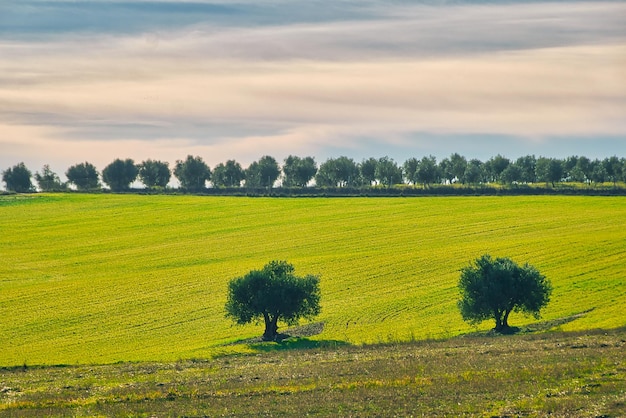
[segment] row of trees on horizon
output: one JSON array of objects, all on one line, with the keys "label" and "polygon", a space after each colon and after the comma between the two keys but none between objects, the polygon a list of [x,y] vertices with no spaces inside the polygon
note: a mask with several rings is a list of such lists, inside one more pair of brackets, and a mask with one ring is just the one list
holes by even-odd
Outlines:
[{"label": "row of trees on horizon", "polygon": [[[448,184],[459,183],[469,185],[492,184],[521,184],[569,182],[597,183],[626,181],[626,158],[610,157],[592,160],[583,156],[573,156],[563,159],[550,158],[527,155],[513,161],[499,154],[485,162],[477,159],[468,159],[456,153],[438,162],[434,156],[425,156],[421,159],[409,158],[401,165],[388,157],[363,159],[360,163],[346,156],[328,159],[318,166],[314,157],[301,157],[289,155],[281,165],[272,156],[264,156],[244,169],[238,161],[230,160],[210,168],[201,157],[189,155],[185,160],[177,160],[172,171],[168,162],[149,159],[138,164],[131,159],[116,159],[100,172],[89,161],[70,166],[65,173],[68,182],[62,182],[57,174],[47,165],[33,175],[23,162],[1,172],[7,191],[21,192],[78,190],[83,192],[102,189],[101,180],[112,191],[128,191],[137,179],[148,189],[161,190],[167,189],[173,174],[178,179],[181,189],[192,192],[201,192],[208,187],[219,188],[249,188],[253,189],[278,187],[293,188],[305,188],[313,185],[319,188],[365,187],[378,186],[389,188],[401,184],[428,187],[435,184]],[[32,183],[34,177],[37,187]]]}]

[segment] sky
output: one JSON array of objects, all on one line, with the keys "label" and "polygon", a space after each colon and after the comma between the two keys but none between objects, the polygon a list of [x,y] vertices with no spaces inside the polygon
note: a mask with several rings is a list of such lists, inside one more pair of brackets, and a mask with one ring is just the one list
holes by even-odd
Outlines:
[{"label": "sky", "polygon": [[245,166],[267,154],[281,161],[289,155],[314,156],[317,162],[344,155],[357,161],[388,156],[400,164],[410,157],[436,156],[439,160],[455,152],[485,161],[498,153],[512,159],[528,154],[559,158],[582,154],[592,159],[626,155],[626,1],[515,1],[309,0],[119,1],[101,0],[0,0],[0,171],[23,161],[34,174],[46,163],[63,178],[67,167],[86,160],[101,170],[115,158],[174,162],[198,154],[212,167],[231,158]]}]

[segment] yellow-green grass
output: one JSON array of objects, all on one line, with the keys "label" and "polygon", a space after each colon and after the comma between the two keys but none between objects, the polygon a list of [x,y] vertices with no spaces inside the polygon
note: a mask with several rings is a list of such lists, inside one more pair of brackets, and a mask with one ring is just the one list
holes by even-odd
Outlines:
[{"label": "yellow-green grass", "polygon": [[[295,264],[297,274],[321,275],[323,332],[311,339],[355,344],[452,336],[477,330],[463,322],[456,307],[459,270],[482,253],[510,257],[519,263],[530,262],[553,282],[553,297],[543,316],[547,321],[594,309],[559,329],[566,330],[616,327],[626,325],[623,309],[626,304],[626,198],[561,196],[301,199],[226,197],[58,194],[27,197],[8,196],[0,199],[0,365],[98,363],[125,361],[163,361],[211,356],[247,350],[247,346],[228,343],[262,334],[262,326],[237,326],[223,316],[227,282],[273,259],[283,259]],[[520,326],[534,322],[534,318],[512,315],[510,324]],[[479,329],[484,330],[494,325],[486,321]]]}]

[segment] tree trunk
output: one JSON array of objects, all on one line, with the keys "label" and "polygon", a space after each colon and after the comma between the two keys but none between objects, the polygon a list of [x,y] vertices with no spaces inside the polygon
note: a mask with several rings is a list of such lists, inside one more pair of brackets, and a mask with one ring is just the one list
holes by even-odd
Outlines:
[{"label": "tree trunk", "polygon": [[503,318],[502,325],[502,329],[505,330],[509,328],[508,322],[508,318],[511,311],[509,308],[505,313]]},{"label": "tree trunk", "polygon": [[275,341],[277,334],[277,323],[279,315],[277,314],[272,318],[268,313],[264,313],[265,329],[263,336],[263,341]]},{"label": "tree trunk", "polygon": [[496,325],[494,329],[496,332],[500,332],[502,328],[502,315],[500,311],[496,309],[494,311],[494,318],[496,322]]},{"label": "tree trunk", "polygon": [[509,329],[508,320],[509,315],[511,311],[512,310],[508,309],[504,311],[496,311],[494,315],[495,317],[496,323],[496,327],[493,329],[497,332],[503,333],[507,331]]}]

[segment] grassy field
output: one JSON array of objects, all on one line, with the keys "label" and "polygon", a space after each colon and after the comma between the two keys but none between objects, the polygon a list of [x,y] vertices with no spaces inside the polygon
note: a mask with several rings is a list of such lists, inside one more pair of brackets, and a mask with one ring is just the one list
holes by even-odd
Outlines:
[{"label": "grassy field", "polygon": [[108,365],[94,365],[0,368],[0,415],[15,417],[44,416],[124,416],[128,417],[207,416],[389,416],[566,417],[626,417],[626,328],[605,331],[554,333],[492,337],[467,336],[435,341],[326,348],[310,348],[312,341],[296,340],[255,345],[253,354],[221,357],[208,360],[190,360],[162,363],[127,363]]},{"label": "grassy field", "polygon": [[[0,197],[0,366],[79,364],[106,364],[137,361],[167,362],[255,352],[252,345],[231,343],[262,334],[262,326],[235,326],[223,317],[227,282],[273,259],[284,259],[296,265],[296,273],[321,275],[323,331],[308,341],[324,347],[445,338],[478,330],[463,323],[456,308],[459,269],[485,252],[533,264],[552,281],[555,292],[543,318],[551,320],[587,312],[573,321],[557,326],[557,330],[609,329],[626,325],[623,309],[626,304],[626,198],[553,196],[400,198],[290,199],[180,196],[100,195],[63,194]],[[531,318],[511,316],[510,325],[525,326],[536,321]],[[479,331],[494,326],[484,323]]]}]

